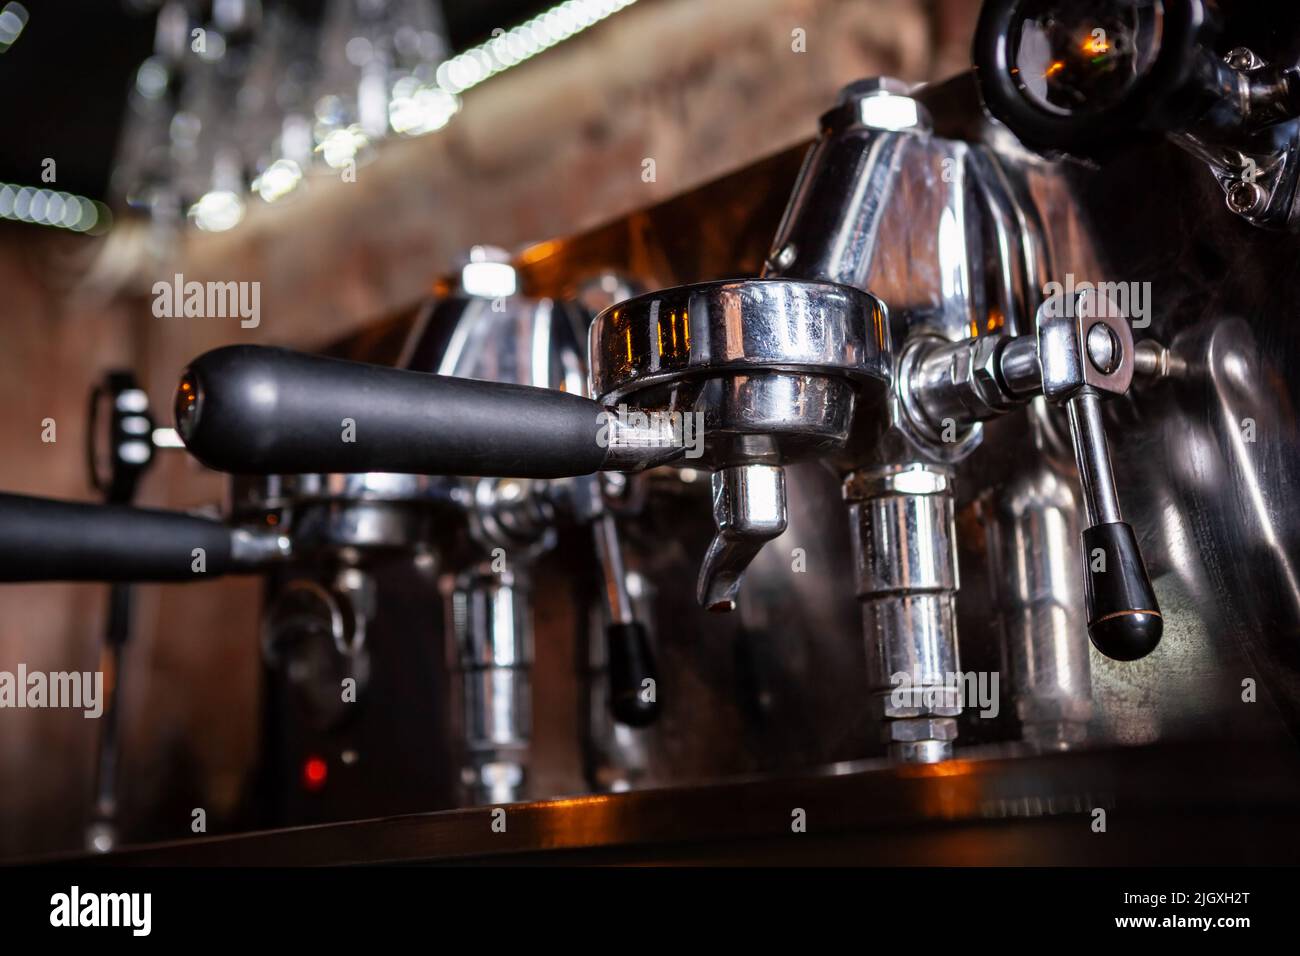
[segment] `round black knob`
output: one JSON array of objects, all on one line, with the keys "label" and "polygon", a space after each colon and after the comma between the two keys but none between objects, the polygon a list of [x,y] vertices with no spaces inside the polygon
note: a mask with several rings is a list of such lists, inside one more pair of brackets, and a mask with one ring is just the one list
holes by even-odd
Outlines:
[{"label": "round black knob", "polygon": [[616,721],[634,727],[645,727],[657,720],[659,709],[656,668],[646,632],[641,622],[634,622],[611,624],[606,630],[611,713]]},{"label": "round black knob", "polygon": [[1131,661],[1144,657],[1158,646],[1163,630],[1163,619],[1131,526],[1123,521],[1095,525],[1084,530],[1085,590],[1089,636],[1098,651],[1114,660]]}]

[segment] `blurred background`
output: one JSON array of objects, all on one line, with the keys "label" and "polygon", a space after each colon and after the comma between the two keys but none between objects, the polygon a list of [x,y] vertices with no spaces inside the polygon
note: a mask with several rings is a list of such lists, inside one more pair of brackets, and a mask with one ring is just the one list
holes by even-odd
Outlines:
[{"label": "blurred background", "polygon": [[[134,368],[161,423],[170,424],[169,396],[187,359],[219,344],[250,341],[319,349],[418,302],[474,243],[513,249],[595,226],[808,139],[840,86],[862,76],[888,74],[919,83],[966,69],[977,0],[230,0],[0,0],[0,87],[4,92],[0,149],[0,490],[94,501],[86,464],[87,395],[108,368]],[[207,807],[210,833],[238,806],[254,764],[258,721],[257,581],[249,579],[172,588],[140,587],[122,697],[122,814],[138,839],[177,834],[149,820],[188,821],[189,807]],[[0,859],[82,848],[94,774],[95,725],[75,710],[0,710]],[[108,594],[104,586],[42,584],[0,588],[0,670],[96,670]],[[260,322],[154,317],[151,289],[179,272],[187,280],[260,282]],[[148,473],[139,503],[182,508],[220,507],[225,482],[177,454]]]}]

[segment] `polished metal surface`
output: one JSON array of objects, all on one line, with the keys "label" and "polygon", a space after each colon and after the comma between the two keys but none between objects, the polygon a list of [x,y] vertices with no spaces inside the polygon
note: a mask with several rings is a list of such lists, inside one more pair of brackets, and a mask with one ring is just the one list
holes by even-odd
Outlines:
[{"label": "polished metal surface", "polygon": [[236,567],[247,569],[264,569],[268,564],[290,560],[292,554],[292,541],[287,535],[265,531],[256,532],[244,529],[235,529],[231,536],[231,558]]},{"label": "polished metal surface", "polygon": [[453,504],[454,485],[445,479],[423,476],[381,473],[232,476],[230,484],[230,510],[232,521],[256,533],[270,526],[292,537],[299,553],[305,555],[347,548],[367,550],[421,547],[434,512]]},{"label": "polished metal surface", "polygon": [[[470,544],[466,553],[448,562],[469,565],[463,570],[450,569],[441,583],[453,651],[450,661],[457,687],[463,799],[470,804],[501,804],[522,799],[529,792],[533,712],[534,618],[533,579],[536,563],[556,546],[557,527],[563,520],[556,502],[566,483],[503,478],[457,480],[452,494],[463,516]],[[461,275],[462,292],[444,311],[431,310],[404,348],[406,365],[452,376],[564,390],[583,395],[586,379],[577,314],[548,298],[532,299],[518,295],[513,268],[501,251],[477,246]],[[460,551],[445,534],[439,542],[443,550]],[[450,329],[438,323],[451,318]]]},{"label": "polished metal surface", "polygon": [[621,403],[616,409],[604,413],[603,433],[597,437],[608,451],[603,468],[612,471],[636,471],[668,464],[690,457],[702,457],[706,426],[690,409],[667,409],[649,414]]},{"label": "polished metal surface", "polygon": [[[691,357],[668,348],[674,368],[659,366],[658,335],[684,343],[682,292],[670,290],[676,323],[642,321],[631,338],[603,337],[602,348],[632,376],[619,398],[633,408],[710,412],[706,435],[728,420],[757,424],[727,432],[719,453],[636,476],[641,504],[618,515],[627,578],[654,598],[636,610],[660,642],[664,711],[661,726],[629,736],[624,754],[594,756],[595,773],[557,769],[542,793],[574,793],[604,786],[681,786],[688,781],[834,764],[887,754],[871,708],[886,655],[1001,676],[1002,714],[984,720],[970,706],[951,719],[961,728],[949,767],[959,776],[963,754],[1012,741],[1029,750],[1073,749],[1063,766],[1094,769],[1087,748],[1228,736],[1240,741],[1289,739],[1300,727],[1300,587],[1296,569],[1297,391],[1288,369],[1300,342],[1286,318],[1300,302],[1284,282],[1296,240],[1248,227],[1222,208],[1217,189],[1196,162],[1166,144],[1138,144],[1112,164],[1085,166],[1030,157],[1002,130],[984,123],[964,81],[913,93],[933,118],[933,129],[898,132],[883,146],[861,129],[849,178],[822,192],[795,151],[581,236],[557,240],[517,258],[521,291],[555,301],[610,270],[646,289],[712,281],[718,275],[791,276],[800,257],[772,239],[809,216],[806,235],[834,236],[846,195],[863,200],[831,261],[879,300],[888,352],[868,402],[811,365],[710,377],[692,325]],[[1103,338],[1071,317],[1060,396],[1114,374],[1134,376],[1095,411],[1109,445],[1115,492],[1139,538],[1166,620],[1165,640],[1148,658],[1131,664],[1107,660],[1088,648],[1077,535],[1088,520],[1067,410],[1044,401],[1035,318],[1053,283],[1070,277],[1151,286],[1137,309]],[[816,460],[785,465],[786,529],[753,557],[730,617],[702,614],[689,587],[710,537],[710,472],[783,462],[783,442]],[[944,442],[912,426],[895,388],[921,337],[984,359],[999,336],[997,416]],[[925,523],[932,533],[894,553],[937,580],[934,528],[946,528],[955,597],[945,609],[942,586],[900,602],[888,628],[862,621],[850,533]],[[892,484],[876,518],[846,521],[840,496],[844,474],[879,474],[883,467],[914,475],[946,474],[943,495]],[[575,553],[562,537],[534,570],[549,581],[534,596],[551,596],[570,581],[549,565]],[[670,241],[704,218],[735,243]],[[798,195],[835,197],[840,208],[781,209],[795,181]],[[590,727],[599,711],[598,677],[573,693]],[[913,753],[896,746],[894,759],[932,756],[947,728],[939,724]],[[825,427],[820,433],[780,412],[802,402]],[[719,318],[720,355],[758,354],[742,334],[733,352]],[[553,754],[584,739],[566,724],[550,737]],[[539,648],[561,640],[563,622],[539,628]],[[931,410],[966,419],[981,410],[960,402]],[[863,622],[897,644],[868,648]],[[1121,751],[1097,759],[1102,768],[1130,767]],[[782,347],[803,348],[787,326],[775,336]],[[609,724],[583,747],[616,739]],[[977,388],[986,363],[966,365]],[[589,643],[577,659],[599,669]]]},{"label": "polished metal surface", "polygon": [[923,143],[930,124],[924,107],[908,95],[906,85],[890,77],[858,82],[842,90],[836,107],[821,118],[823,134],[808,152],[767,261],[764,275],[833,282],[861,289],[870,288],[868,282],[890,198],[896,189],[901,167],[919,141]]},{"label": "polished metal surface", "polygon": [[[1137,531],[1167,621],[1165,641],[1146,662],[1124,665],[1101,658],[1084,645],[1076,534],[1085,520],[1066,414],[1037,400],[985,428],[983,442],[957,463],[956,510],[962,528],[981,494],[1016,488],[1016,470],[1050,465],[1073,500],[1040,509],[1054,525],[1047,554],[1032,557],[1030,538],[999,567],[1051,564],[1033,576],[1057,583],[1034,600],[1054,624],[1020,628],[1025,665],[1005,684],[1018,698],[1056,691],[1080,724],[1085,686],[1092,698],[1089,740],[1135,742],[1185,737],[1228,725],[1246,737],[1300,727],[1300,680],[1291,658],[1300,625],[1293,560],[1296,514],[1285,488],[1297,481],[1296,384],[1283,371],[1300,344],[1283,318],[1294,296],[1264,278],[1285,272],[1293,240],[1245,229],[1217,210],[1216,191],[1195,164],[1167,146],[1145,145],[1110,167],[1088,167],[1029,158],[1001,131],[978,124],[979,109],[956,83],[923,94],[937,125],[928,158],[918,137],[908,137],[916,159],[898,163],[897,200],[882,207],[867,288],[888,304],[891,321],[942,329],[951,341],[984,333],[997,316],[1027,347],[1047,283],[1073,275],[1097,282],[1152,283],[1134,364],[1150,366],[1132,391],[1103,405],[1116,484],[1127,517]],[[959,543],[963,587],[957,600],[964,663],[975,667],[977,650],[996,669],[997,607],[1013,606],[1021,583],[989,566],[983,537],[962,534]],[[724,215],[760,235],[771,218],[771,179],[792,175],[789,156],[633,220],[640,236],[658,222],[665,233],[705,211],[710,195],[728,197]],[[780,619],[785,604],[813,594],[834,604],[837,623],[847,612],[844,575],[792,575],[780,540],[756,559],[747,581],[758,618]],[[538,267],[538,275],[553,283],[570,253],[583,268],[598,245],[616,250],[609,261],[622,263],[625,222],[567,244]],[[971,225],[970,198],[993,195],[992,181],[1000,196],[996,221],[1017,255],[998,260]],[[675,256],[670,273],[646,274],[646,282],[694,281],[720,271],[717,249],[699,249],[695,258]],[[1248,676],[1266,686],[1277,710],[1241,704],[1241,681]],[[973,305],[987,284],[978,275],[992,275],[994,289],[1015,290],[994,312]],[[990,533],[1015,540],[1015,519],[990,518]],[[803,739],[837,738],[829,720],[808,725]],[[1037,357],[1024,352],[1014,380],[1032,380]],[[1187,199],[1174,205],[1148,184],[1158,180]],[[861,667],[860,658],[842,647],[825,658]],[[834,514],[818,501],[819,528],[833,528]],[[816,671],[815,684],[834,681],[832,665]],[[944,180],[944,158],[958,158],[951,183]],[[765,202],[743,206],[744,183]],[[792,503],[808,478],[787,484]],[[696,622],[696,641],[707,640],[708,624]],[[664,569],[667,584],[689,568]],[[969,265],[951,271],[938,266],[959,259]],[[748,269],[762,267],[746,244]],[[951,129],[967,140],[937,139]],[[1054,660],[1062,676],[1046,676]],[[886,434],[904,450],[915,446]],[[1015,722],[1001,733],[1023,733]],[[1075,666],[1088,658],[1090,675]]]},{"label": "polished metal surface", "polygon": [[[914,353],[902,365],[908,379],[899,385],[904,409],[913,425],[933,442],[943,441],[945,430],[964,429],[1002,414],[1033,395],[1032,389],[1017,394],[1004,384],[1006,377],[1002,364],[1011,344],[1028,338],[1032,349],[1032,360],[1037,372],[1037,348],[1031,337],[1010,338],[1000,335],[987,335],[953,342],[934,336],[916,336],[907,348]],[[1022,359],[1022,349],[1011,352],[1014,374],[1027,374],[1014,364]]]},{"label": "polished metal surface", "polygon": [[1088,526],[1118,522],[1122,519],[1102,417],[1100,396],[1092,389],[1085,389],[1070,399],[1067,406],[1072,432],[1076,437],[1076,460]]},{"label": "polished metal surface", "polygon": [[697,598],[701,606],[711,611],[734,611],[742,574],[765,543],[785,532],[787,522],[784,471],[779,467],[755,463],[724,468],[714,473],[712,480],[714,522],[718,529],[702,562],[697,587]]},{"label": "polished metal surface", "polygon": [[[1222,191],[1226,209],[1253,225],[1275,228],[1295,228],[1297,213],[1297,192],[1300,187],[1300,123],[1294,118],[1294,106],[1277,113],[1276,106],[1287,94],[1277,95],[1287,84],[1278,82],[1279,73],[1250,50],[1242,47],[1224,57],[1238,86],[1237,107],[1248,125],[1258,127],[1278,124],[1272,129],[1233,130],[1226,135],[1213,130],[1189,129],[1169,133],[1169,139],[1205,164]],[[1256,92],[1265,92],[1275,99],[1272,108],[1264,102],[1250,102]]]},{"label": "polished metal surface", "polygon": [[1026,744],[1054,750],[1084,743],[1093,714],[1090,652],[1082,606],[1082,571],[1079,542],[1081,530],[1077,491],[1073,477],[1049,458],[1038,454],[1021,461],[1002,485],[988,490],[980,503],[981,520],[986,530],[992,602],[1009,657],[1015,706]]},{"label": "polished metal surface", "polygon": [[956,627],[956,595],[959,588],[951,475],[942,469],[918,464],[852,473],[845,481],[845,497],[848,501],[856,567],[856,590],[861,603],[871,691],[879,700],[886,738],[896,759],[908,762],[933,762],[951,757],[957,717],[962,710],[959,654]]},{"label": "polished metal surface", "polygon": [[[379,339],[361,336],[336,351],[423,371],[584,394],[607,407],[605,471],[561,480],[321,474],[234,480],[234,566],[266,573],[264,753],[273,821],[318,822],[459,805],[478,809],[128,850],[112,859],[141,862],[362,862],[580,858],[601,861],[778,859],[910,862],[1169,862],[1196,857],[1295,863],[1300,771],[1300,408],[1298,234],[1258,228],[1290,223],[1300,191],[1294,124],[1233,147],[1195,132],[1137,140],[1088,164],[1031,154],[981,110],[970,77],[918,90],[883,77],[850,84],[804,146],[578,236],[554,238],[517,254],[477,246],[433,298]],[[1140,660],[1107,659],[1088,644],[1090,560],[1079,539],[1127,518],[1165,617],[1164,640]],[[634,728],[613,718],[610,631],[643,625],[656,652],[659,724]],[[1245,105],[1252,73],[1296,58],[1291,50],[1230,53]],[[323,755],[351,803],[303,787],[304,758]],[[1111,838],[1089,828],[1095,810],[1113,811]],[[506,806],[510,827],[495,833],[488,813]],[[792,835],[792,811],[807,811],[808,833]],[[386,792],[405,781],[412,793],[385,805]]]},{"label": "polished metal surface", "polygon": [[637,620],[627,583],[627,573],[623,559],[623,550],[615,517],[609,513],[604,513],[592,523],[597,556],[602,572],[602,592],[606,616],[610,623],[627,624]]},{"label": "polished metal surface", "polygon": [[[900,382],[903,406],[915,426],[930,438],[942,441],[942,428],[966,427],[1001,415],[1038,394],[1067,407],[1089,526],[1122,521],[1099,404],[1103,393],[1124,394],[1132,380],[1136,354],[1127,325],[1118,314],[1096,319],[1087,295],[1078,299],[1078,318],[1054,311],[1050,302],[1038,311],[1038,336],[985,336],[952,342],[925,335],[911,341],[901,369],[906,381]],[[1149,375],[1156,372],[1159,359],[1147,350]]]},{"label": "polished metal surface", "polygon": [[712,376],[770,371],[803,372],[839,376],[862,382],[888,382],[890,373],[885,317],[879,301],[859,290],[820,282],[750,280],[739,282],[708,282],[651,293],[617,304],[598,315],[590,328],[591,392],[608,405],[615,405],[632,394],[651,387],[703,375]]},{"label": "polished metal surface", "polygon": [[1011,394],[1020,397],[1034,395],[1042,390],[1042,374],[1036,337],[1029,335],[1015,335],[1008,340],[999,357],[998,371],[1000,380]]},{"label": "polished metal surface", "polygon": [[533,661],[533,637],[531,585],[525,573],[484,569],[466,571],[444,586],[449,632],[453,637],[451,667],[459,675],[460,729],[464,749],[461,778],[467,801],[472,804],[514,802],[525,792],[532,719],[531,669]]},{"label": "polished metal surface", "polygon": [[[1074,298],[1067,295],[1053,295],[1040,308],[1036,319],[1043,394],[1052,402],[1064,401],[1079,390],[1086,388],[1109,394],[1124,394],[1130,385],[1133,372],[1133,336],[1125,310],[1106,295],[1097,291],[1085,291]],[[1107,346],[1103,354],[1106,361],[1104,368],[1091,353],[1094,330],[1101,331]]]},{"label": "polished metal surface", "polygon": [[607,404],[635,403],[637,413],[665,416],[673,423],[696,423],[700,447],[694,456],[714,471],[713,512],[717,531],[705,554],[698,577],[697,596],[701,606],[713,611],[733,611],[743,572],[763,545],[785,529],[783,463],[818,456],[843,446],[848,439],[855,404],[881,392],[888,381],[890,356],[884,310],[871,295],[835,284],[765,279],[697,284],[644,295],[604,310],[593,322],[590,333],[592,391]]}]

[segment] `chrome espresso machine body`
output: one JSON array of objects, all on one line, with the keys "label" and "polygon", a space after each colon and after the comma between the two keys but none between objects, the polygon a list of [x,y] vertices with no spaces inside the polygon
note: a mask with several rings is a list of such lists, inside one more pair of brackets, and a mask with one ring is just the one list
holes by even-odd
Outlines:
[{"label": "chrome espresso machine body", "polygon": [[[653,676],[653,656],[624,571],[618,517],[636,498],[624,476],[545,479],[413,475],[378,472],[239,476],[232,479],[233,520],[249,529],[277,528],[296,543],[295,559],[270,580],[263,622],[267,688],[260,814],[270,823],[308,822],[449,806],[510,803],[536,792],[529,770],[533,755],[536,582],[539,566],[556,560],[565,569],[560,598],[569,622],[564,640],[545,644],[541,661],[573,694],[591,701],[571,739],[584,749],[584,774],[573,787],[624,789],[643,763],[640,729],[656,717],[655,702],[641,699],[639,682]],[[586,390],[585,335],[589,314],[583,302],[524,297],[507,254],[492,247],[474,247],[446,294],[427,304],[403,332],[395,365],[420,372],[580,394]],[[585,302],[609,301],[608,276],[579,291]],[[424,727],[421,742],[407,741],[403,725]],[[339,420],[346,441],[365,421]],[[555,555],[562,535],[576,560]]]},{"label": "chrome espresso machine body", "polygon": [[[814,141],[589,232],[506,254],[477,248],[445,295],[392,322],[389,351],[364,336],[323,357],[245,346],[218,349],[192,362],[177,399],[177,431],[200,462],[237,475],[235,523],[293,540],[268,589],[266,652],[282,704],[269,710],[266,804],[283,824],[657,787],[661,792],[534,804],[514,851],[763,836],[809,802],[841,829],[1047,817],[1069,828],[1098,807],[1127,807],[1158,834],[1171,806],[1198,813],[1251,800],[1258,820],[1277,820],[1295,789],[1300,707],[1300,580],[1295,567],[1300,462],[1291,364],[1300,355],[1291,272],[1297,249],[1295,150],[1300,128],[1300,34],[1244,26],[1200,1],[1109,5],[1101,20],[1042,2],[986,2],[970,74],[917,90],[885,77],[849,84],[823,116]],[[301,792],[300,763],[312,753],[360,769],[345,800]],[[376,823],[364,847],[358,830],[337,833],[341,860],[438,857],[395,847]],[[1145,860],[1085,839],[1060,837],[1068,859]],[[455,819],[434,814],[427,833],[466,854],[497,852],[451,835]],[[1004,860],[1043,860],[1041,847],[1003,843]],[[355,678],[358,704],[336,703],[345,679]],[[1088,65],[1113,52],[1122,68],[1098,74]],[[853,843],[874,860],[892,851]]]}]

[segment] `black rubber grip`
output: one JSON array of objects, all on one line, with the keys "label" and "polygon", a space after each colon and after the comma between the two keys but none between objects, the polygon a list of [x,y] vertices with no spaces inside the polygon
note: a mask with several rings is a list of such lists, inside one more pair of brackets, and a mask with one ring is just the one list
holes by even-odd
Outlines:
[{"label": "black rubber grip", "polygon": [[657,719],[659,711],[657,674],[647,635],[643,626],[638,622],[612,624],[606,630],[611,713],[616,721],[634,727],[646,727]]},{"label": "black rubber grip", "polygon": [[234,473],[263,474],[387,472],[437,475],[548,478],[583,475],[599,470],[608,453],[601,440],[603,407],[589,399],[555,390],[448,377],[308,355],[271,347],[233,346],[210,351],[194,361],[184,375],[176,401],[177,427],[190,452],[211,468]]},{"label": "black rubber grip", "polygon": [[231,553],[232,531],[222,523],[178,513],[116,505],[89,504],[0,493],[0,582],[38,581],[166,582],[195,580],[227,573],[232,567]]},{"label": "black rubber grip", "polygon": [[1084,558],[1087,563],[1085,578],[1085,595],[1089,636],[1097,650],[1111,659],[1130,661],[1144,657],[1156,647],[1162,637],[1163,619],[1131,526],[1124,521],[1091,526],[1083,532]]}]

